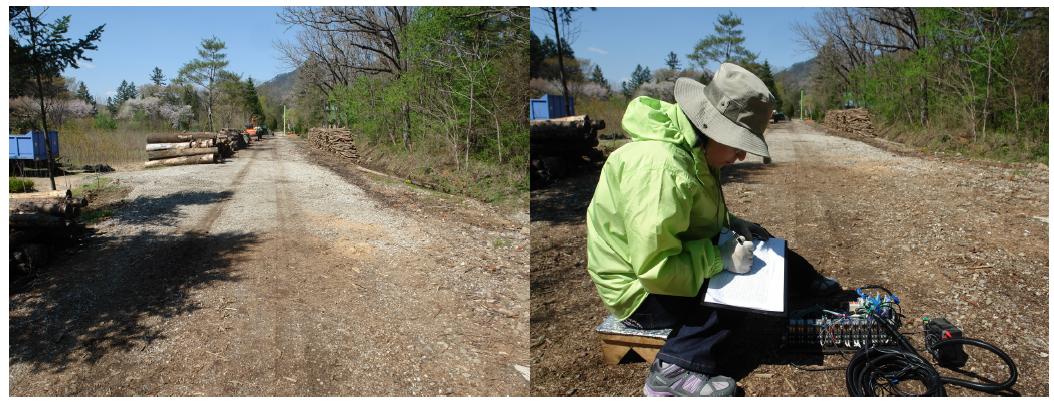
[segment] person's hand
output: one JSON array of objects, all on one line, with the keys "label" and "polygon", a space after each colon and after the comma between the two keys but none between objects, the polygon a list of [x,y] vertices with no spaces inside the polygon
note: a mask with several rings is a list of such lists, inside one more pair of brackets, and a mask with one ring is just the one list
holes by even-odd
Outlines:
[{"label": "person's hand", "polygon": [[742,274],[750,271],[753,261],[753,256],[754,246],[752,241],[746,240],[742,236],[738,238],[733,238],[726,241],[720,247],[721,256],[724,269],[737,274]]},{"label": "person's hand", "polygon": [[734,216],[731,219],[730,225],[735,232],[740,235],[751,241],[756,237],[760,240],[767,240],[773,236],[764,228],[760,225]]}]

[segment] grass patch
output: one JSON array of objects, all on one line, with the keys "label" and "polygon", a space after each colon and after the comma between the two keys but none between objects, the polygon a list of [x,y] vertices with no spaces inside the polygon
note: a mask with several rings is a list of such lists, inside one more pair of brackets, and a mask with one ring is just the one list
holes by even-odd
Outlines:
[{"label": "grass patch", "polygon": [[109,218],[113,216],[117,208],[123,203],[120,200],[131,190],[122,186],[116,181],[108,177],[98,175],[93,179],[89,180],[77,187],[72,189],[73,197],[83,197],[89,199],[89,205],[82,211],[79,219],[83,222],[89,224],[96,223]]},{"label": "grass patch", "polygon": [[112,217],[114,213],[114,209],[109,207],[98,208],[100,209],[89,210],[84,212],[80,215],[80,219],[82,223],[89,224],[93,224]]},{"label": "grass patch", "polygon": [[74,119],[62,125],[59,130],[60,152],[62,162],[74,166],[105,164],[113,166],[141,164],[147,160],[147,155],[145,150],[146,138],[149,134],[175,131],[169,128],[152,129],[135,126],[111,128],[111,126],[95,124],[93,119]]},{"label": "grass patch", "polygon": [[96,178],[86,182],[80,186],[72,189],[73,197],[85,197],[92,199],[103,193],[117,191],[121,188],[112,179],[102,176],[96,176]]},{"label": "grass patch", "polygon": [[521,164],[508,163],[502,164],[473,160],[459,166],[447,157],[447,153],[441,150],[429,149],[426,144],[417,144],[413,152],[408,154],[402,148],[384,144],[365,144],[358,142],[360,156],[359,163],[370,169],[377,170],[397,177],[408,178],[437,187],[442,192],[466,196],[493,204],[524,208],[529,205],[529,192],[528,173],[525,162]]},{"label": "grass patch", "polygon": [[598,136],[610,136],[618,134],[624,135],[621,125],[621,121],[625,112],[629,100],[619,95],[613,95],[606,99],[592,98],[583,97],[576,99],[575,105],[576,113],[588,115],[593,120],[605,120],[605,128],[598,131]]},{"label": "grass patch", "polygon": [[13,177],[9,177],[9,193],[21,193],[33,191],[34,187],[34,183],[31,180]]},{"label": "grass patch", "polygon": [[983,137],[970,134],[967,130],[953,127],[927,127],[923,128],[897,124],[887,124],[876,133],[880,137],[907,145],[927,153],[936,152],[972,158],[1014,163],[1025,162],[1048,164],[1049,141],[1045,138],[1034,138],[1002,132],[988,132]]}]

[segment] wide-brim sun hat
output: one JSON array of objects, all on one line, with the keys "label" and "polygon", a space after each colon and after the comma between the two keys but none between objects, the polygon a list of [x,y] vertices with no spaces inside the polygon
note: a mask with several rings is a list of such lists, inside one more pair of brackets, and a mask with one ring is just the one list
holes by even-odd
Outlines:
[{"label": "wide-brim sun hat", "polygon": [[722,63],[710,83],[705,85],[695,80],[683,77],[676,80],[674,91],[674,98],[690,121],[709,138],[722,144],[763,157],[770,157],[764,134],[774,109],[775,100],[766,86],[757,76],[740,66],[730,63]]}]

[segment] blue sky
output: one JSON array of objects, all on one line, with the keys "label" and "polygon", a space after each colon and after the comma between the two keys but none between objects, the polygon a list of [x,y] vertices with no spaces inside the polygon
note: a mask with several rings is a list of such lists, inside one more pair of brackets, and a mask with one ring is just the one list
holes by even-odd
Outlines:
[{"label": "blue sky", "polygon": [[[698,41],[714,32],[713,27],[720,15],[731,11],[743,20],[741,28],[745,39],[745,48],[759,54],[759,61],[767,59],[776,71],[813,57],[812,53],[800,45],[793,29],[795,23],[811,24],[819,8],[598,8],[595,12],[584,8],[573,15],[579,30],[578,38],[571,44],[577,58],[586,58],[599,65],[606,78],[615,86],[628,78],[637,64],[647,66],[653,71],[664,66],[664,60],[670,51],[676,52],[683,68],[691,61],[687,57]],[[531,29],[539,38],[554,37],[551,26],[545,25],[541,9],[532,8]],[[712,71],[717,65],[710,65]]]},{"label": "blue sky", "polygon": [[[160,67],[167,81],[174,77],[182,65],[198,56],[197,49],[203,39],[214,35],[225,42],[229,70],[246,78],[251,76],[255,82],[262,82],[289,70],[272,44],[279,40],[292,41],[296,33],[278,22],[276,16],[281,7],[50,7],[42,19],[51,22],[64,15],[71,15],[71,25],[67,37],[79,39],[96,26],[106,24],[97,50],[84,53],[93,62],[81,62],[79,69],[68,68],[63,74],[84,82],[99,103],[104,103],[107,96],[112,96],[122,80],[134,81],[137,86],[148,82],[154,66]],[[33,7],[35,14],[43,7]]]}]

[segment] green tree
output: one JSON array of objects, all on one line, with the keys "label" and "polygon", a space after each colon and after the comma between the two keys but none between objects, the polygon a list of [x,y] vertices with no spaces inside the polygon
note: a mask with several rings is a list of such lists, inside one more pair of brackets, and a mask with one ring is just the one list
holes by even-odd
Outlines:
[{"label": "green tree", "polygon": [[665,64],[670,70],[677,71],[680,69],[680,62],[678,56],[675,52],[671,51],[666,57]]},{"label": "green tree", "polygon": [[529,68],[530,78],[538,78],[540,73],[540,68],[546,56],[542,48],[542,43],[538,37],[532,31],[530,34],[530,70]]},{"label": "green tree", "polygon": [[264,111],[254,83],[252,78],[250,76],[246,81],[243,94],[245,103],[247,110],[250,115],[250,119],[255,121],[260,124],[263,124],[264,120]]},{"label": "green tree", "polygon": [[207,117],[207,131],[214,131],[213,118],[214,92],[218,82],[226,71],[225,69],[230,62],[226,59],[226,54],[222,52],[226,47],[225,42],[213,36],[202,40],[198,53],[200,58],[193,59],[181,67],[177,80],[190,83],[199,87],[204,91]]},{"label": "green tree", "polygon": [[117,102],[118,106],[119,106],[129,99],[133,99],[138,96],[138,92],[134,82],[127,82],[123,79],[117,90]]},{"label": "green tree", "polygon": [[604,76],[599,66],[600,65],[594,65],[593,71],[591,72],[590,81],[601,85],[610,90],[610,85]]},{"label": "green tree", "polygon": [[154,68],[151,74],[150,79],[155,85],[159,86],[163,86],[165,83],[165,78],[162,71],[159,67],[154,67]]},{"label": "green tree", "polygon": [[651,80],[652,78],[651,72],[649,68],[638,64],[630,77],[629,81],[622,83],[622,90],[624,95],[628,97],[632,96],[641,85]]},{"label": "green tree", "polygon": [[[101,25],[93,29],[84,37],[74,42],[66,37],[70,22],[70,16],[64,16],[49,24],[42,22],[39,14],[34,16],[29,6],[10,6],[9,11],[10,26],[15,35],[9,36],[9,63],[25,63],[11,66],[11,71],[29,72],[35,80],[41,115],[42,131],[48,132],[44,85],[46,79],[57,77],[68,67],[79,68],[78,60],[92,61],[84,55],[85,51],[96,49],[105,25]],[[53,152],[49,141],[45,141],[45,148],[48,158],[48,167],[51,190],[56,189],[53,173]]]},{"label": "green tree", "polygon": [[737,28],[742,24],[742,20],[730,11],[728,14],[719,15],[718,21],[714,25],[715,33],[707,36],[696,44],[693,52],[687,57],[697,63],[703,69],[710,62],[720,63],[731,62],[745,67],[754,64],[757,56],[743,46],[745,39],[742,30]]},{"label": "green tree", "polygon": [[771,70],[771,67],[767,59],[756,69],[755,73],[768,88],[775,98],[774,110],[780,110],[781,102],[781,98],[778,92],[774,76]]},{"label": "green tree", "polygon": [[84,82],[80,82],[76,91],[76,98],[80,99],[89,104],[96,107],[96,102],[94,98],[90,93]]}]

